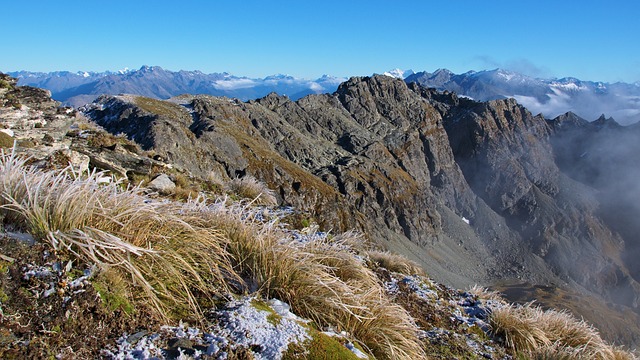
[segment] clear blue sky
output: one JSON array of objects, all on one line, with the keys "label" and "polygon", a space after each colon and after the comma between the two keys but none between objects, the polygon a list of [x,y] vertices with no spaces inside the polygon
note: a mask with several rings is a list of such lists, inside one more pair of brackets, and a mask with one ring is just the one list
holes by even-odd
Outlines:
[{"label": "clear blue sky", "polygon": [[489,69],[500,67],[543,77],[559,77],[572,76],[587,80],[634,82],[640,80],[640,0],[535,1],[390,1],[367,0],[279,1],[204,1],[122,0],[96,1],[9,0],[1,3],[3,42],[0,58],[0,71],[30,70],[34,71],[77,70],[98,71],[156,65],[171,70],[200,70],[207,73],[225,71],[240,76],[260,77],[280,73],[313,79],[324,74],[339,76],[368,75],[396,68],[432,71],[438,68],[447,68],[455,72]]}]

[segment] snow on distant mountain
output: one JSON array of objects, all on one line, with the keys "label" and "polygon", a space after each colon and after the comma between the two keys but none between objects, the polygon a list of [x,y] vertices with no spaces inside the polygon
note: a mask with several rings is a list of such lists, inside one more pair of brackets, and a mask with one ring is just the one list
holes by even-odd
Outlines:
[{"label": "snow on distant mountain", "polygon": [[584,118],[593,119],[604,113],[614,118],[621,124],[628,124],[640,121],[640,87],[636,84],[585,81],[570,77],[559,79],[539,79],[502,69],[498,69],[475,72],[473,71],[462,74],[455,74],[445,69],[439,69],[432,73],[426,72],[420,72],[406,77],[405,82],[416,82],[424,86],[455,92],[460,95],[483,101],[506,98],[513,98],[526,107],[534,114],[542,113],[546,118],[554,118],[569,111],[573,112]]},{"label": "snow on distant mountain", "polygon": [[391,70],[383,73],[383,75],[392,77],[397,78],[404,79],[408,77],[409,76],[414,74],[414,70],[402,70],[398,68]]}]

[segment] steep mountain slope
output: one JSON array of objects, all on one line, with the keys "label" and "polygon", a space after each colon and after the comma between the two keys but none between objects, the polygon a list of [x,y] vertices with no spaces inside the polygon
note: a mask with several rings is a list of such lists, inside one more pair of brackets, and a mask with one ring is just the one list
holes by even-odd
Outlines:
[{"label": "steep mountain slope", "polygon": [[[568,113],[549,121],[554,131],[551,141],[555,151],[556,161],[561,169],[574,179],[598,190],[597,197],[600,206],[598,212],[610,227],[625,239],[625,249],[622,257],[636,282],[640,277],[640,266],[637,260],[640,255],[640,242],[637,235],[640,231],[640,226],[636,218],[640,211],[640,186],[637,180],[640,173],[640,161],[637,155],[640,151],[640,133],[638,126],[622,127],[613,119],[602,116],[595,121],[589,122],[572,113]],[[620,279],[621,285],[617,293],[620,298],[627,298],[629,302],[638,306],[638,299],[629,294],[624,281]]]},{"label": "steep mountain slope", "polygon": [[[204,96],[184,96],[165,102],[126,96],[100,98],[86,113],[111,132],[125,134],[171,162],[202,176],[213,169],[231,177],[251,174],[265,181],[278,192],[280,201],[315,213],[325,229],[340,230],[356,226],[376,242],[413,258],[437,279],[460,286],[476,282],[487,284],[506,279],[566,287],[597,294],[622,306],[636,307],[640,288],[622,257],[625,241],[609,227],[599,212],[599,196],[594,189],[563,173],[554,160],[554,152],[550,138],[557,132],[541,117],[532,115],[512,99],[481,103],[413,85],[385,76],[353,78],[342,84],[333,95],[312,95],[296,101],[273,94],[248,103]],[[613,295],[623,287],[628,294],[620,299]]]}]

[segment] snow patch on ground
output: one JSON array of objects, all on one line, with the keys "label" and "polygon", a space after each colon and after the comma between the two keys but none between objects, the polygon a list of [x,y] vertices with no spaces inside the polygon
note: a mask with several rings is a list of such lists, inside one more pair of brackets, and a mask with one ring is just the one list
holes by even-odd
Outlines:
[{"label": "snow patch on ground", "polygon": [[425,300],[429,300],[438,299],[438,293],[431,288],[431,284],[427,284],[425,279],[419,276],[413,275],[411,276],[407,276],[402,279],[398,281],[393,278],[388,282],[385,283],[385,287],[388,293],[392,294],[396,294],[399,290],[399,283],[405,285],[416,295],[421,298]]},{"label": "snow patch on ground", "polygon": [[275,311],[280,317],[274,319],[273,314],[267,311],[257,309],[251,304],[252,298],[246,298],[228,304],[227,309],[219,312],[220,320],[219,328],[214,332],[230,339],[235,345],[259,350],[254,353],[256,359],[281,359],[283,354],[287,349],[290,343],[301,343],[310,338],[305,327],[301,323],[296,316],[289,311],[288,305],[276,300],[272,300],[278,310]]},{"label": "snow patch on ground", "polygon": [[[255,359],[274,360],[281,359],[291,343],[301,344],[310,338],[304,321],[291,312],[289,305],[281,301],[274,299],[260,305],[254,297],[246,297],[239,300],[231,301],[222,310],[213,310],[211,314],[213,324],[205,331],[180,323],[177,327],[163,326],[158,333],[141,332],[131,335],[126,334],[118,340],[116,348],[102,351],[103,357],[111,359],[174,359],[199,359],[204,358],[227,359],[229,349],[245,348],[251,350]],[[271,311],[261,308],[268,305]]]}]

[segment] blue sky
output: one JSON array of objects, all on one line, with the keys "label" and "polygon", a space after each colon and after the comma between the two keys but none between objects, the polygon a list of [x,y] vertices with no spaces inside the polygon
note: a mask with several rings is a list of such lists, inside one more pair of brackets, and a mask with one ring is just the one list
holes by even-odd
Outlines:
[{"label": "blue sky", "polygon": [[81,1],[21,0],[2,2],[2,25],[5,41],[0,59],[0,71],[29,70],[33,71],[78,70],[99,71],[155,65],[171,70],[200,70],[207,73],[224,71],[240,76],[260,77],[280,73],[307,78],[316,78],[324,74],[339,76],[368,75],[396,68],[432,71],[444,67],[458,73],[500,67],[540,77],[559,77],[572,76],[587,80],[636,82],[640,80],[640,0],[621,1],[426,1],[329,0],[317,1],[140,1]]}]

